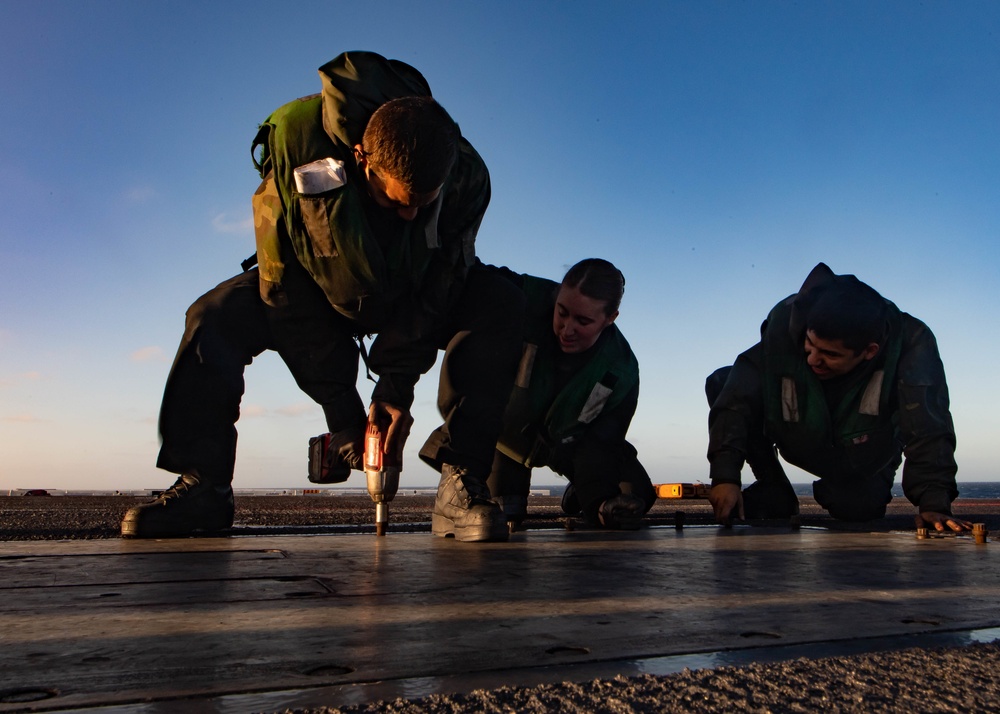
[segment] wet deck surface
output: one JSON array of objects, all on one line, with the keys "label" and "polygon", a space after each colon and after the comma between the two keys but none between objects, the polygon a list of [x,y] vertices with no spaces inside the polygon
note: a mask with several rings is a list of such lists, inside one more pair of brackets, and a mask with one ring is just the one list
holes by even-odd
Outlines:
[{"label": "wet deck surface", "polygon": [[175,711],[183,698],[185,711],[273,711],[296,706],[335,705],[461,689],[463,682],[485,686],[646,672],[672,656],[728,652],[730,661],[759,658],[784,647],[794,657],[797,645],[878,649],[915,635],[968,639],[970,631],[1000,627],[1000,544],[977,545],[970,536],[916,539],[912,532],[837,532],[814,528],[697,526],[684,528],[654,527],[631,533],[547,529],[515,534],[508,544],[463,544],[425,534],[262,536],[155,541],[0,542],[0,711],[53,710],[98,706],[142,712]]}]

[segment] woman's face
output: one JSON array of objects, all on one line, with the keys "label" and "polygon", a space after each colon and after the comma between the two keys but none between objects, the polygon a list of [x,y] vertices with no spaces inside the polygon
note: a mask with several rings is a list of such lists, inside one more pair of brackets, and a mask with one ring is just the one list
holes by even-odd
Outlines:
[{"label": "woman's face", "polygon": [[597,300],[584,295],[576,288],[562,285],[558,293],[553,315],[553,329],[563,353],[579,353],[585,351],[594,345],[603,330],[613,323],[618,314],[617,310],[610,316],[605,314],[606,301]]}]

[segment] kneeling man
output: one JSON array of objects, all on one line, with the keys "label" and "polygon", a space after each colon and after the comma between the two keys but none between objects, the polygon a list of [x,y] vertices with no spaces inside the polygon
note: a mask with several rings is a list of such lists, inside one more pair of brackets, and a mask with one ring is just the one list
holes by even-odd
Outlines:
[{"label": "kneeling man", "polygon": [[[967,531],[972,525],[951,515],[951,502],[957,497],[954,429],[944,371],[933,334],[922,322],[903,312],[853,275],[836,275],[822,262],[812,270],[799,292],[776,304],[761,327],[761,341],[740,355],[733,366],[719,369],[707,379],[706,390],[710,406],[708,455],[712,485],[710,497],[717,521],[728,524],[734,518],[786,518],[798,513],[798,500],[776,455],[818,477],[812,487],[817,502],[835,518],[847,521],[865,521],[884,517],[896,471],[905,456],[902,479],[904,495],[917,507],[920,519],[937,530]],[[756,482],[741,491],[741,469],[746,462],[755,476]]]}]

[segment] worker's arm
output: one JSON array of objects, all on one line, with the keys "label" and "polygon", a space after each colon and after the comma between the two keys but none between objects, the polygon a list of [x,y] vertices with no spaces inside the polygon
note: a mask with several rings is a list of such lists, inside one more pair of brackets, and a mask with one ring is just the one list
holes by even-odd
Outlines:
[{"label": "worker's arm", "polygon": [[954,458],[956,440],[944,370],[934,335],[921,321],[904,314],[904,345],[898,367],[898,434],[904,445],[904,462],[902,480],[904,494],[918,509],[921,519],[939,531],[949,528],[956,531],[971,529],[969,522],[951,517],[951,504],[958,494],[956,481],[957,465]]},{"label": "worker's arm", "polygon": [[758,344],[741,354],[732,367],[721,391],[710,406],[708,459],[710,463],[710,476],[712,485],[725,484],[740,485],[742,469],[745,461],[751,429],[762,429],[764,412],[762,386],[759,363],[762,347]]},{"label": "worker's arm", "polygon": [[475,242],[480,225],[491,198],[491,188],[488,168],[470,144],[462,140],[458,157],[446,182],[438,203],[421,210],[438,212],[424,229],[431,254],[429,261],[420,272],[412,274],[413,294],[396,301],[392,317],[375,338],[370,349],[368,365],[380,378],[373,392],[373,401],[389,403],[408,410],[412,404],[415,384],[435,363],[438,351],[446,346],[439,341],[447,331],[446,326],[459,306],[470,268],[476,263]]}]

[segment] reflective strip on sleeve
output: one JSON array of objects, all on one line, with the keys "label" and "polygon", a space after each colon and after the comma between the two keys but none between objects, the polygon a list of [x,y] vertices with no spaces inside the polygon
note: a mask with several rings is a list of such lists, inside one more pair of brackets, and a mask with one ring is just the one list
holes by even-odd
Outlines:
[{"label": "reflective strip on sleeve", "polygon": [[800,417],[797,399],[797,392],[795,382],[792,377],[782,377],[781,399],[782,415],[785,422],[798,422]]},{"label": "reflective strip on sleeve", "polygon": [[594,387],[589,396],[578,418],[579,422],[587,424],[594,420],[600,413],[614,390],[602,384],[598,383]]}]

